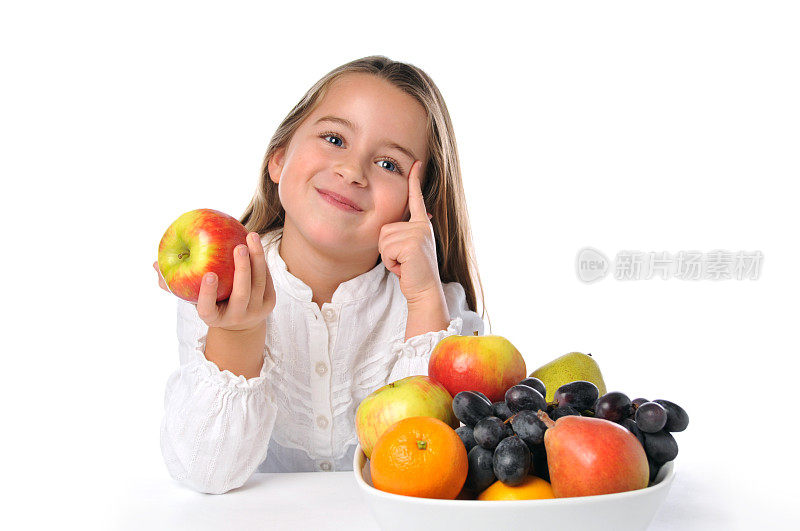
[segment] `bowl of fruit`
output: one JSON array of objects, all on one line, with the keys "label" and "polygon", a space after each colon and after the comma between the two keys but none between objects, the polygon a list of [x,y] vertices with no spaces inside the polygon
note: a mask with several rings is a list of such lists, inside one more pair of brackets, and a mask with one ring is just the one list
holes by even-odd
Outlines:
[{"label": "bowl of fruit", "polygon": [[[528,529],[555,529],[630,530],[647,528],[665,498],[674,479],[677,444],[671,433],[682,431],[688,426],[688,415],[678,404],[665,400],[632,399],[618,391],[607,392],[595,361],[582,353],[570,353],[526,376],[518,371],[510,377],[484,379],[494,384],[482,387],[480,381],[454,378],[454,369],[464,370],[471,365],[462,359],[443,372],[434,365],[441,342],[433,352],[428,376],[412,376],[386,385],[363,400],[355,414],[359,442],[353,461],[354,478],[366,502],[382,529],[436,528],[485,529],[519,526]],[[506,363],[495,355],[490,365],[502,367]],[[475,359],[478,354],[462,345],[462,349]],[[554,363],[558,371],[545,370]]]}]

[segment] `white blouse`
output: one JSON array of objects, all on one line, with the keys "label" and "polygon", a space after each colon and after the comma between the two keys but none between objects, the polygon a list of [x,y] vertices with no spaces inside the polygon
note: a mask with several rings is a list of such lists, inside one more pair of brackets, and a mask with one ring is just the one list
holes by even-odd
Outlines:
[{"label": "white blouse", "polygon": [[276,306],[268,317],[263,366],[259,376],[249,379],[221,370],[204,356],[207,327],[192,304],[177,298],[177,326],[180,366],[168,379],[165,396],[165,411],[161,428],[161,448],[170,476],[195,490],[208,493],[222,493],[242,485],[254,472],[285,472],[350,470],[357,439],[354,423],[356,409],[362,399],[384,384],[412,375],[426,375],[431,350],[443,338],[452,335],[483,335],[483,320],[468,308],[463,287],[457,281],[442,285],[451,320],[447,330],[430,332],[404,340],[408,307],[397,277],[380,262],[371,270],[339,285],[331,300],[320,308],[312,299],[312,289],[290,273],[279,253],[280,244],[270,242],[281,230],[261,236],[276,294]]}]

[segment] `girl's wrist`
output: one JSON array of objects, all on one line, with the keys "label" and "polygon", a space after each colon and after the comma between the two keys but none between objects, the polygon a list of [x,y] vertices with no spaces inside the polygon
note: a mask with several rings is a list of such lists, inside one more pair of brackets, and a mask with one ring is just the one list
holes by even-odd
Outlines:
[{"label": "girl's wrist", "polygon": [[425,333],[446,330],[450,324],[450,320],[445,298],[442,290],[440,289],[436,292],[430,293],[423,297],[408,302],[408,313],[405,340]]},{"label": "girl's wrist", "polygon": [[241,375],[250,378],[259,376],[263,364],[264,350],[266,334],[266,321],[252,329],[244,330],[228,330],[223,328],[209,327],[206,343],[205,355],[206,359],[216,364],[220,370],[227,370],[236,375]]},{"label": "girl's wrist", "polygon": [[410,296],[406,296],[406,298],[409,310],[414,309],[424,309],[439,305],[446,305],[443,289],[440,282],[415,294]]}]

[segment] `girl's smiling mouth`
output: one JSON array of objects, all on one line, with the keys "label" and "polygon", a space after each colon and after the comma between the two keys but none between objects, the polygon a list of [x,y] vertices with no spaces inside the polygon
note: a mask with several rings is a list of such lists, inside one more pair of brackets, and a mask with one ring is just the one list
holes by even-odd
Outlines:
[{"label": "girl's smiling mouth", "polygon": [[350,212],[361,212],[362,210],[355,203],[340,195],[330,191],[322,189],[316,189],[322,198],[325,201],[343,210]]}]

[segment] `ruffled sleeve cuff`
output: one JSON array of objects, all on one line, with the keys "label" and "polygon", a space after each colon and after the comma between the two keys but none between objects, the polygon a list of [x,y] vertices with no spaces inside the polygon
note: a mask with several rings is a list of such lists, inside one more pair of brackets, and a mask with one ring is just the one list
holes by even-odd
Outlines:
[{"label": "ruffled sleeve cuff", "polygon": [[220,370],[216,364],[205,357],[207,334],[198,338],[195,350],[195,359],[188,369],[195,373],[199,383],[204,383],[215,387],[249,392],[256,390],[262,391],[268,380],[267,377],[272,370],[275,364],[265,344],[263,354],[263,364],[259,376],[247,379],[244,375],[235,375],[228,370]]},{"label": "ruffled sleeve cuff", "polygon": [[397,360],[389,376],[389,383],[405,377],[415,375],[427,375],[430,356],[435,346],[443,339],[448,336],[461,334],[463,321],[461,317],[456,317],[451,320],[447,330],[429,332],[406,339],[397,339],[391,343],[391,353]]}]

